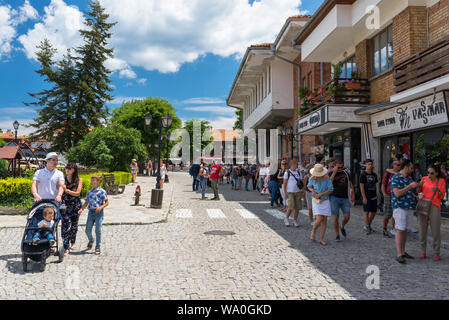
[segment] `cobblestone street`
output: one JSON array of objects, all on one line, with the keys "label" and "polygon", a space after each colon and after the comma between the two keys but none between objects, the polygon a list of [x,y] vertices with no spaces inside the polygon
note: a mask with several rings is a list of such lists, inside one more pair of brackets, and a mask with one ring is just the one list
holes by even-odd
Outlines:
[{"label": "cobblestone street", "polygon": [[[87,240],[82,226],[78,234],[78,249],[58,265],[56,257],[49,257],[46,271],[42,273],[34,262],[29,273],[22,272],[20,245],[23,228],[4,228],[0,230],[0,299],[291,299],[447,299],[449,287],[449,250],[442,249],[440,262],[416,259],[407,261],[407,265],[400,265],[395,260],[394,239],[383,239],[379,222],[373,226],[378,233],[367,236],[362,231],[362,219],[354,214],[347,227],[348,239],[336,244],[332,225],[328,223],[326,238],[330,245],[324,247],[309,241],[311,227],[306,216],[300,215],[299,228],[285,227],[278,211],[269,211],[267,197],[254,192],[232,191],[230,185],[220,185],[221,201],[200,200],[200,194],[192,192],[190,176],[184,172],[170,173],[170,186],[175,186],[167,222],[144,225],[124,225],[104,226],[102,253],[98,256],[85,250]],[[370,290],[366,288],[367,268],[372,265],[380,269],[380,290]],[[416,233],[408,238],[407,251],[416,257],[420,254]],[[232,235],[214,235],[214,231],[230,231]],[[138,183],[150,178],[138,177]],[[143,190],[144,196],[149,197],[149,190]]]}]

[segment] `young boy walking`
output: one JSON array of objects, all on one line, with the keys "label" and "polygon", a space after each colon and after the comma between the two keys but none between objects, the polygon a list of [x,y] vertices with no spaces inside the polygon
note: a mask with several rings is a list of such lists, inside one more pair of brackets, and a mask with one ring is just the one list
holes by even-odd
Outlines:
[{"label": "young boy walking", "polygon": [[81,214],[87,206],[89,211],[86,226],[86,234],[89,241],[87,247],[88,251],[92,248],[94,241],[92,234],[92,228],[95,223],[96,245],[95,250],[95,254],[100,255],[101,239],[101,230],[104,214],[103,209],[109,205],[106,191],[100,187],[102,177],[98,175],[93,175],[91,178],[91,185],[94,189],[89,190],[86,196],[85,201],[82,207],[78,213]]}]

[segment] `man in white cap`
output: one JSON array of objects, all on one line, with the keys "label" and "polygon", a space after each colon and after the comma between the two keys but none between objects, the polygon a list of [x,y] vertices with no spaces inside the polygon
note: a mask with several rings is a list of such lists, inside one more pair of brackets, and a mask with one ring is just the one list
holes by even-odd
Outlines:
[{"label": "man in white cap", "polygon": [[43,169],[36,171],[36,172],[33,178],[32,187],[32,193],[34,197],[35,203],[44,199],[54,200],[60,203],[64,191],[63,187],[64,183],[64,176],[62,172],[56,169],[58,162],[58,156],[54,151],[46,155],[46,167]]}]

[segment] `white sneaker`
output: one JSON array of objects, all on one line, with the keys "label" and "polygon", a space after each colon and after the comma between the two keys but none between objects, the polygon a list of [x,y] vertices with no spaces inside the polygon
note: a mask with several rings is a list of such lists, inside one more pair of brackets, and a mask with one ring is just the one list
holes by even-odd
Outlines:
[{"label": "white sneaker", "polygon": [[289,220],[286,218],[284,218],[284,222],[287,227],[291,226],[290,225]]},{"label": "white sneaker", "polygon": [[390,234],[395,235],[396,234],[396,230],[394,229],[390,229],[389,233],[390,231]]},{"label": "white sneaker", "polygon": [[298,221],[294,221],[293,223],[293,227],[298,228],[299,226],[300,225],[296,222]]},{"label": "white sneaker", "polygon": [[407,230],[412,233],[416,233],[419,231],[415,228],[413,227],[409,227],[411,228]]}]

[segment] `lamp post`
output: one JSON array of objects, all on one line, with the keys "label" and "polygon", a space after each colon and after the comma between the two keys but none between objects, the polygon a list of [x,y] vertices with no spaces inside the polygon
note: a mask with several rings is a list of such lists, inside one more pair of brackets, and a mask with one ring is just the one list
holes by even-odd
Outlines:
[{"label": "lamp post", "polygon": [[[173,120],[170,116],[168,112],[167,114],[162,120],[164,129],[165,127],[166,129],[167,142],[166,147],[166,165],[168,165],[169,157],[168,155],[169,151],[169,143],[168,132]],[[167,173],[165,176],[165,183],[168,183],[169,181],[168,175]],[[168,169],[167,168],[167,172],[168,174]]]},{"label": "lamp post", "polygon": [[[18,140],[17,142],[17,137],[18,129],[20,125],[20,124],[16,119],[13,124],[13,125],[15,132],[15,139],[14,141],[16,145],[19,145]],[[14,157],[13,162],[13,176],[16,177],[16,171],[17,161]]]},{"label": "lamp post", "polygon": [[293,159],[294,155],[293,146],[293,142],[298,140],[296,138],[296,136],[293,132],[293,128],[290,126],[281,129],[281,135],[286,137],[289,139],[287,140],[291,142],[291,159]]}]

